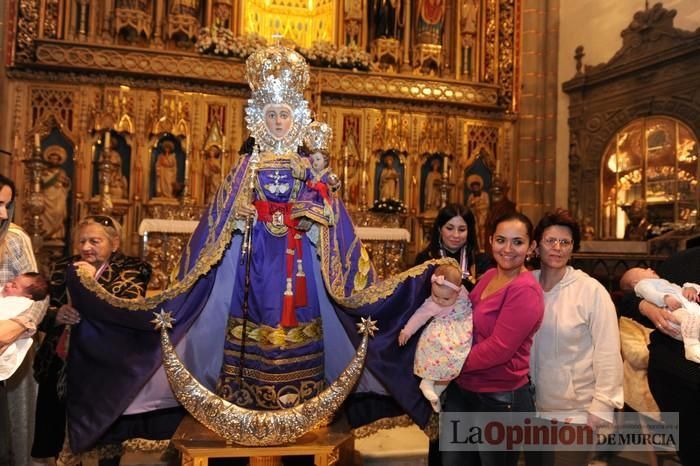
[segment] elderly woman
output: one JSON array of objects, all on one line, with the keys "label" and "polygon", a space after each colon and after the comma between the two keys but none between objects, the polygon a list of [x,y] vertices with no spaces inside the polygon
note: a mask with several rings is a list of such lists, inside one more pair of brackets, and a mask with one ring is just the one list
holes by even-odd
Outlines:
[{"label": "elderly woman", "polygon": [[[65,435],[65,421],[66,390],[65,383],[66,359],[71,328],[81,325],[81,310],[72,306],[67,291],[65,280],[66,268],[71,265],[84,268],[105,290],[119,297],[130,299],[144,296],[151,273],[151,267],[137,258],[127,256],[120,252],[121,238],[121,228],[117,221],[107,216],[89,216],[77,225],[75,238],[78,255],[65,258],[55,263],[50,274],[50,308],[40,327],[47,333],[35,362],[35,377],[40,383],[37,401],[36,423],[32,456],[36,458],[57,457],[63,446]],[[100,444],[117,444],[132,436],[125,434],[128,421],[121,418],[106,431]],[[96,405],[95,410],[102,409]],[[105,456],[106,450],[100,453]],[[100,464],[108,464],[103,460]]]},{"label": "elderly woman", "polygon": [[[535,229],[536,251],[542,261],[540,270],[533,272],[544,292],[545,310],[542,324],[534,339],[531,363],[531,374],[535,386],[537,411],[543,419],[561,418],[564,412],[570,424],[587,425],[594,429],[612,423],[614,410],[623,406],[623,368],[620,351],[620,339],[615,308],[608,293],[600,283],[583,272],[568,265],[573,252],[580,246],[581,236],[579,225],[566,210],[559,210],[544,216]],[[592,456],[590,451],[548,451],[539,453],[540,465],[587,465]]]},{"label": "elderly woman", "polygon": [[[8,396],[12,401],[11,406],[16,407],[32,406],[36,388],[27,371],[19,370],[7,383],[15,387],[8,395],[8,387],[5,382],[0,382],[0,464],[10,464],[12,455],[19,461],[25,461],[28,457],[31,432],[31,409],[10,413],[8,405]],[[20,228],[11,223],[15,205],[16,190],[13,181],[0,174],[0,285],[3,285],[22,273],[37,271],[37,266],[29,238]],[[20,338],[33,335],[46,310],[47,300],[34,304],[20,315],[10,320],[0,320],[0,354],[9,345]],[[10,430],[10,420],[12,425]]]}]

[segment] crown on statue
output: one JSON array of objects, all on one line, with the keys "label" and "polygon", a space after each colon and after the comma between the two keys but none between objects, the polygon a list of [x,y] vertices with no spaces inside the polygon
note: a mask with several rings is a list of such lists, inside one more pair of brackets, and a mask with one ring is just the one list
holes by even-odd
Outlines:
[{"label": "crown on statue", "polygon": [[324,122],[313,121],[307,128],[304,139],[304,143],[311,153],[318,152],[329,154],[333,136],[332,130],[329,125]]},{"label": "crown on statue", "polygon": [[273,45],[259,50],[251,55],[246,62],[246,75],[250,86],[253,92],[264,91],[282,94],[286,90],[295,90],[302,95],[309,82],[309,67],[302,55],[288,48],[278,45]]}]

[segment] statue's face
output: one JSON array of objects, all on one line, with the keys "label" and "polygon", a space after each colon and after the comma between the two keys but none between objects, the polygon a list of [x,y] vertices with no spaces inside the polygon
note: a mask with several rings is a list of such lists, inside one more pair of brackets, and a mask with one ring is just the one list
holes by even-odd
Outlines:
[{"label": "statue's face", "polygon": [[293,115],[292,110],[287,104],[268,104],[263,109],[265,123],[268,130],[273,137],[277,139],[283,139],[289,132],[293,122]]},{"label": "statue's face", "polygon": [[310,156],[312,168],[317,172],[323,170],[325,167],[325,158],[322,152],[315,152],[310,155]]}]

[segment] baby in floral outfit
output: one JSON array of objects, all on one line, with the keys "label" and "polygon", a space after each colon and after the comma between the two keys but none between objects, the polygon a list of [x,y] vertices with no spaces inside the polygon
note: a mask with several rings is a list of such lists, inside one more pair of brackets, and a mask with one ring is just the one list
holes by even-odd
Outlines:
[{"label": "baby in floral outfit", "polygon": [[440,395],[450,381],[459,375],[472,343],[472,310],[467,291],[461,284],[462,272],[455,264],[437,266],[431,279],[432,284],[431,295],[414,313],[400,332],[398,340],[400,346],[404,346],[413,334],[432,318],[430,322],[420,335],[414,361],[414,373],[421,378],[420,388],[436,412],[440,411]]}]

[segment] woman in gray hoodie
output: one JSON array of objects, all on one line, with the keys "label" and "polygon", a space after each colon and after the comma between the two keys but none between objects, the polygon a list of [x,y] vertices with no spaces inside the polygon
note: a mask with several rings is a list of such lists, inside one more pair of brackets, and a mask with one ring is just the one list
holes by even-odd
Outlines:
[{"label": "woman in gray hoodie", "polygon": [[[536,252],[542,261],[540,270],[533,272],[544,292],[545,310],[542,325],[535,335],[531,356],[531,376],[535,386],[537,414],[547,422],[555,418],[560,422],[588,426],[595,429],[612,423],[614,409],[623,407],[623,368],[620,351],[619,333],[615,308],[607,291],[599,282],[583,272],[568,265],[572,253],[579,248],[581,236],[579,225],[567,211],[559,210],[544,216],[535,228]],[[542,451],[540,465],[587,465],[593,451],[559,451]]]}]

